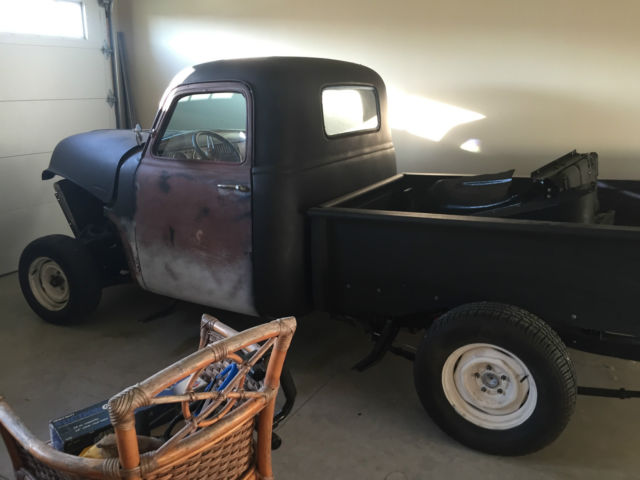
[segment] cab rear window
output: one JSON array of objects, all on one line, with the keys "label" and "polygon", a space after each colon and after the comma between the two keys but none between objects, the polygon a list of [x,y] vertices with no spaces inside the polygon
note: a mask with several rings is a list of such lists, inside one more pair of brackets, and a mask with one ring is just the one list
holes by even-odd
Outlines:
[{"label": "cab rear window", "polygon": [[365,132],[379,129],[380,123],[378,97],[375,88],[367,86],[333,86],[322,89],[322,106],[325,132],[330,137],[359,132]]}]

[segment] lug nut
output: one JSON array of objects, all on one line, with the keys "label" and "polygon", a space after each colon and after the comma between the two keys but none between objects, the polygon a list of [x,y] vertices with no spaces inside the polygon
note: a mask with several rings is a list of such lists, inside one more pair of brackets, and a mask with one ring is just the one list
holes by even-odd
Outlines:
[{"label": "lug nut", "polygon": [[484,387],[482,387],[481,390],[482,392],[486,392],[486,388]]},{"label": "lug nut", "polygon": [[486,369],[490,371],[491,369],[492,371],[492,369],[491,365],[487,365],[486,368]]},{"label": "lug nut", "polygon": [[474,372],[474,377],[477,378],[481,377],[480,376],[480,374],[476,372],[475,374]]},{"label": "lug nut", "polygon": [[498,394],[502,394],[503,392],[503,390],[502,389],[498,389],[497,392]]},{"label": "lug nut", "polygon": [[501,378],[502,381],[505,381],[507,379],[506,375],[502,375]]}]

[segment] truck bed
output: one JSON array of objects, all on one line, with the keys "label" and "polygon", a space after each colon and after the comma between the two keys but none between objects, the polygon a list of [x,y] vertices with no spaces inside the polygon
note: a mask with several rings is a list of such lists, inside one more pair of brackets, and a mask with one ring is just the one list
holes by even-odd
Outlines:
[{"label": "truck bed", "polygon": [[[493,209],[465,214],[439,213],[429,193],[438,180],[464,178],[455,175],[402,174],[329,202],[310,210],[314,294],[316,306],[326,311],[362,316],[373,315],[399,316],[436,313],[472,301],[494,301],[518,305],[536,314],[558,328],[565,326],[626,335],[640,335],[640,321],[636,320],[640,282],[637,266],[640,262],[640,181],[598,180],[596,207],[600,213],[588,221],[581,217],[567,221],[566,208],[519,212],[510,209],[508,218],[501,218]],[[514,178],[511,191],[525,190],[531,183],[531,179]]]}]

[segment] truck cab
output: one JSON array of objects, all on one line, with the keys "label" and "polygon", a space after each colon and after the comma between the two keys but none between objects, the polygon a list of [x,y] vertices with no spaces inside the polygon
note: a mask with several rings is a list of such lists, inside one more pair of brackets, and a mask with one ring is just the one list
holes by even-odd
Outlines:
[{"label": "truck cab", "polygon": [[[56,185],[61,204],[76,236],[89,248],[104,285],[131,278],[150,291],[219,308],[255,315],[275,315],[305,312],[313,308],[306,210],[313,206],[396,174],[395,155],[386,113],[385,83],[372,69],[351,63],[324,59],[275,57],[271,58],[217,61],[191,67],[177,76],[166,91],[148,137],[138,141],[133,131],[100,131],[77,135],[61,141],[43,178],[58,175],[65,178]],[[101,244],[86,232],[101,232]],[[113,260],[115,251],[120,252],[118,266]],[[64,321],[59,309],[54,316]]]}]

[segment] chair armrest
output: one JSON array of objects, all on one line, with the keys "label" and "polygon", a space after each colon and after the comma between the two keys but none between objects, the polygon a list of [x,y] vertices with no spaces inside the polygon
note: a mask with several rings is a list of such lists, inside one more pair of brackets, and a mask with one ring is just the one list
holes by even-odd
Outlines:
[{"label": "chair armrest", "polygon": [[[215,317],[207,314],[203,314],[201,320],[201,329],[199,349],[201,349],[210,342],[212,334],[217,334],[223,338],[227,338],[238,334],[239,332],[224,323]],[[243,349],[247,353],[251,353],[257,351],[259,347],[257,344],[252,344]]]},{"label": "chair armrest", "polygon": [[[41,462],[54,469],[91,478],[104,478],[104,460],[82,458],[59,451],[35,437],[4,399],[4,397],[0,396],[0,424],[3,428],[3,436],[15,465],[19,461],[17,449],[9,445],[12,439],[15,443],[14,447],[20,446],[28,453]],[[6,438],[6,434],[11,438]]]}]

